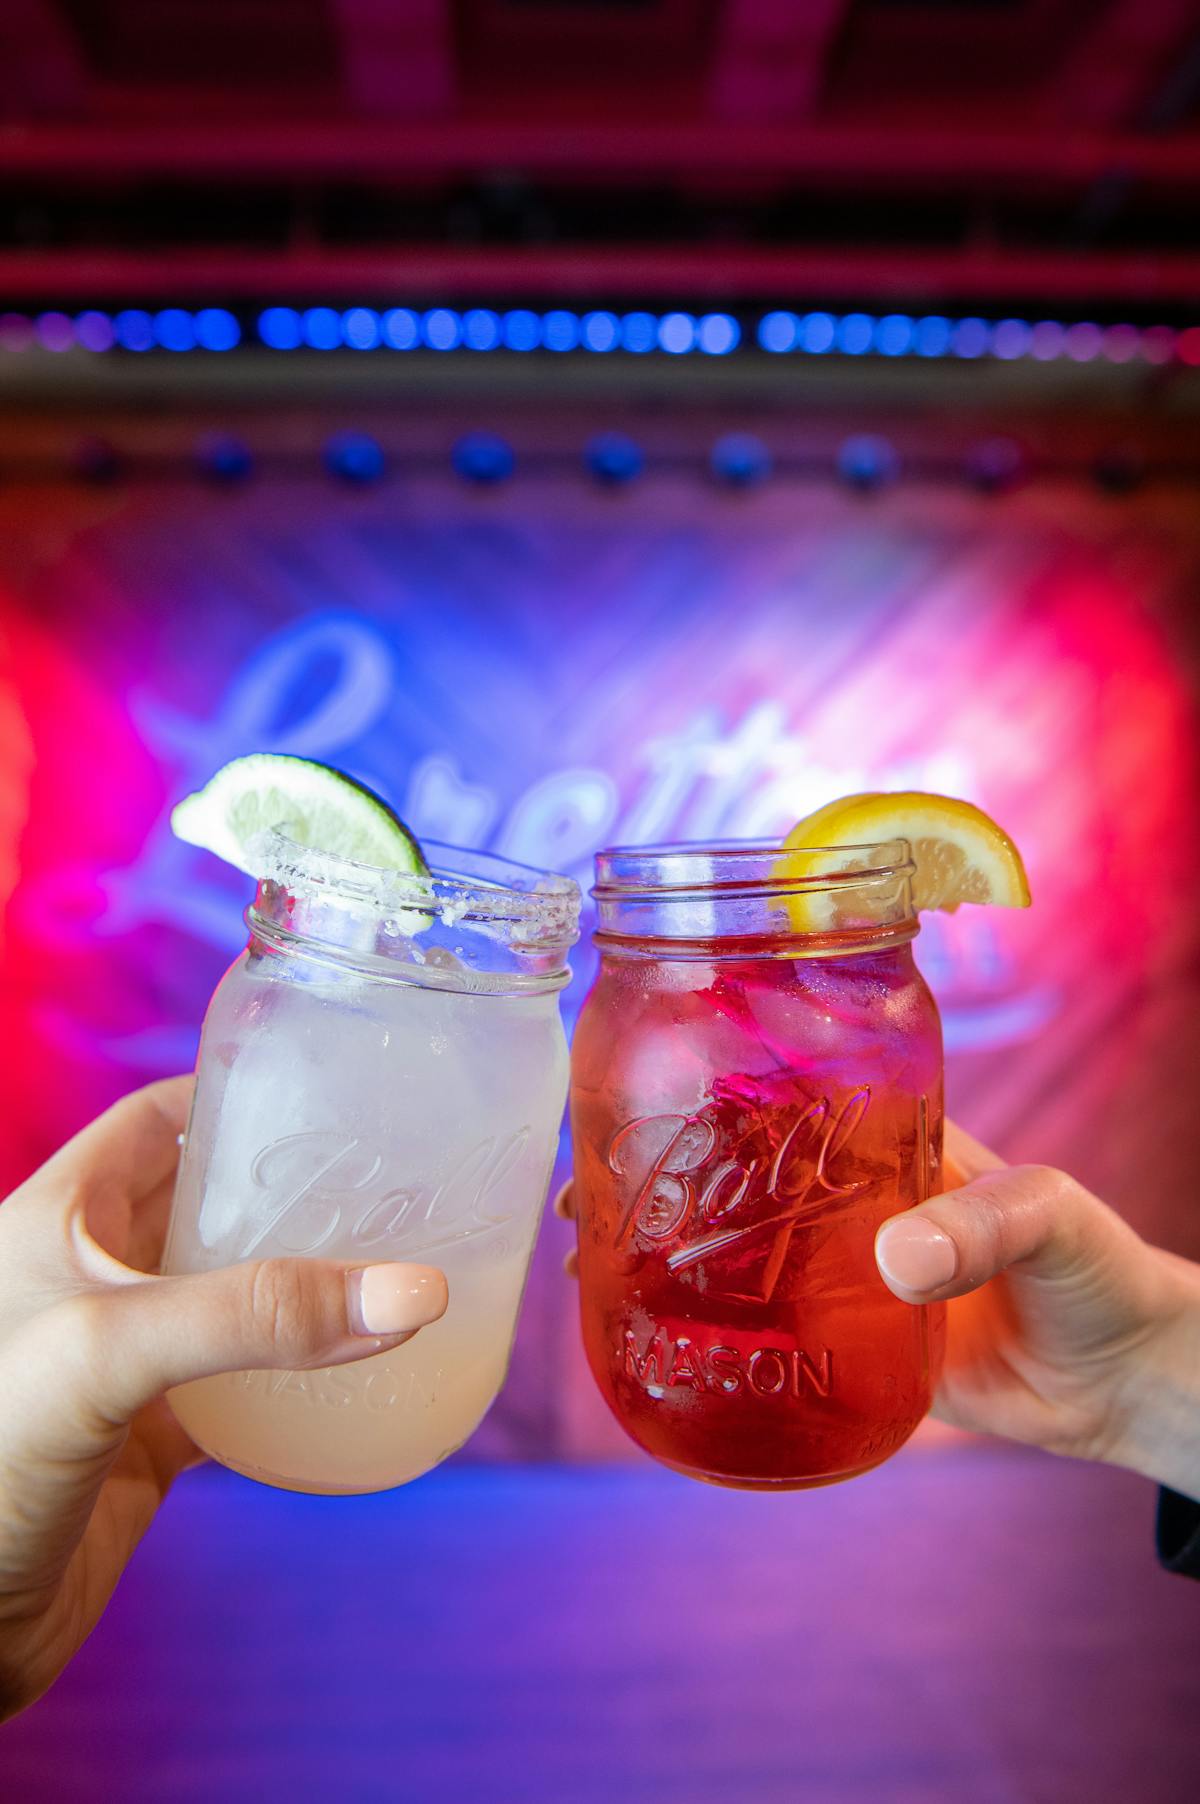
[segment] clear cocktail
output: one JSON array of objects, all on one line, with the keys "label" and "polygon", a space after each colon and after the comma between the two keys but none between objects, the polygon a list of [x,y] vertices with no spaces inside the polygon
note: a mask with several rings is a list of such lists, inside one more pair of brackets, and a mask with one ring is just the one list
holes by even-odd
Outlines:
[{"label": "clear cocktail", "polygon": [[326,1370],[239,1372],[196,1381],[171,1392],[172,1408],[195,1441],[221,1462],[265,1482],[308,1491],[358,1492],[398,1485],[431,1468],[470,1436],[502,1385],[558,1137],[567,1081],[567,1053],[557,1005],[578,910],[577,886],[477,854],[429,845],[432,880],[405,878],[305,849],[275,834],[249,916],[250,943],[213,996],[204,1027],[196,1097],[181,1166],[164,1271],[198,1271],[262,1256],[315,1256],[359,1262],[410,1260],[442,1267],[451,1293],[446,1315],[403,1346]]}]

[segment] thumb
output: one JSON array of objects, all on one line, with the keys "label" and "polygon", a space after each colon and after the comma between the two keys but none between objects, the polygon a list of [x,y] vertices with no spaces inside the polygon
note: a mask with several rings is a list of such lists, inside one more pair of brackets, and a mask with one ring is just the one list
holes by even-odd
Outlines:
[{"label": "thumb", "polygon": [[997,1157],[956,1131],[947,1143],[951,1166],[966,1180],[957,1187],[883,1223],[875,1238],[876,1263],[886,1284],[902,1300],[915,1303],[954,1298],[975,1290],[1000,1273],[1018,1267],[1024,1276],[1051,1283],[1076,1281],[1082,1273],[1127,1256],[1134,1233],[1114,1212],[1066,1174],[1041,1166],[1005,1167]]},{"label": "thumb", "polygon": [[449,1299],[445,1277],[438,1268],[402,1262],[361,1267],[303,1259],[249,1261],[204,1274],[139,1278],[66,1298],[36,1320],[57,1337],[59,1371],[66,1367],[65,1405],[73,1399],[110,1428],[128,1422],[139,1409],[171,1386],[223,1372],[251,1368],[302,1368],[342,1364],[399,1344],[443,1315]]}]

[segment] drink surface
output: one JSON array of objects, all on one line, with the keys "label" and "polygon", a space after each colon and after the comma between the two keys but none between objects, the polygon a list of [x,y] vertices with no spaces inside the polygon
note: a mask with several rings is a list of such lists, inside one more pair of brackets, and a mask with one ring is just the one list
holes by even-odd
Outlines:
[{"label": "drink surface", "polygon": [[891,1296],[874,1267],[873,1239],[880,1222],[937,1188],[941,1145],[941,1042],[936,1010],[906,945],[840,956],[795,958],[783,939],[766,957],[728,957],[729,944],[692,945],[688,959],[608,956],[575,1031],[572,1090],[583,1331],[589,1362],[606,1401],[635,1441],[662,1461],[695,1476],[748,1487],[802,1487],[848,1477],[879,1463],[902,1445],[928,1409],[943,1311],[912,1308]]},{"label": "drink surface", "polygon": [[305,1255],[367,1263],[404,1259],[439,1265],[449,1280],[447,1315],[401,1347],[326,1371],[226,1373],[173,1390],[171,1406],[194,1439],[221,1462],[270,1483],[310,1491],[365,1491],[401,1484],[429,1469],[471,1435],[502,1384],[556,1144],[566,1085],[566,1049],[554,993],[503,994],[477,976],[470,990],[374,981],[319,963],[250,949],[229,971],[210,1004],[164,1270],[203,1271],[250,1258]]}]

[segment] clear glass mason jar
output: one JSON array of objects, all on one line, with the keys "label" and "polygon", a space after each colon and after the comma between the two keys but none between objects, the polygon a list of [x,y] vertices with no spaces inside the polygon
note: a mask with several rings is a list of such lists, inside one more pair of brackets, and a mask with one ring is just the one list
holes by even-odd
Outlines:
[{"label": "clear glass mason jar", "polygon": [[599,973],[573,1036],[571,1096],[583,1332],[590,1367],[608,1404],[634,1441],[665,1464],[699,1479],[748,1488],[803,1488],[849,1478],[884,1461],[907,1439],[928,1409],[944,1331],[943,1308],[910,1308],[886,1290],[873,1259],[877,1226],[939,1188],[942,1132],[942,1046],[937,1008],[912,958],[911,857],[906,842],[784,855],[776,842],[608,849],[597,857]]},{"label": "clear glass mason jar", "polygon": [[558,1137],[567,1084],[567,1050],[556,995],[570,975],[564,957],[577,932],[579,893],[574,882],[454,848],[427,845],[433,881],[401,877],[302,848],[276,833],[266,838],[256,898],[246,913],[250,943],[222,980],[208,1008],[163,1270],[195,1272],[266,1256],[312,1256],[368,1263],[397,1259],[437,1264],[447,1275],[451,1300],[445,1316],[402,1347],[323,1371],[245,1371],[192,1382],[169,1393],[174,1412],[197,1443],[220,1462],[266,1483],[315,1492],[362,1492],[404,1484],[445,1458],[475,1430],[503,1382]]}]

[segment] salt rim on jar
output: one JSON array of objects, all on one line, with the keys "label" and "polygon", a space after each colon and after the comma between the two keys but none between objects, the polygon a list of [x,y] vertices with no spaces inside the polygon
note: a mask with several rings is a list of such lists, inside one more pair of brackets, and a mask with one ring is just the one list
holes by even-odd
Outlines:
[{"label": "salt rim on jar", "polygon": [[571,878],[522,866],[482,852],[425,841],[430,875],[383,869],[303,846],[278,827],[258,836],[253,847],[259,869],[259,888],[246,916],[252,933],[269,942],[281,935],[294,942],[306,942],[326,960],[363,965],[374,975],[412,981],[419,970],[422,980],[454,986],[455,968],[499,980],[507,988],[564,984],[569,976],[565,955],[578,936],[580,891]]}]

